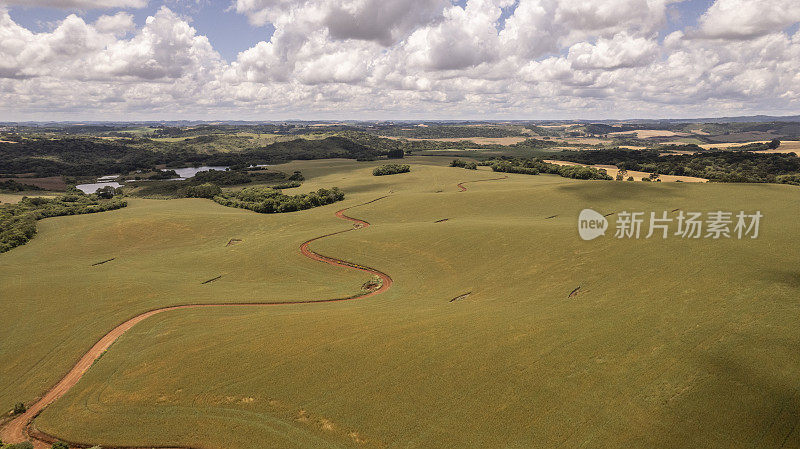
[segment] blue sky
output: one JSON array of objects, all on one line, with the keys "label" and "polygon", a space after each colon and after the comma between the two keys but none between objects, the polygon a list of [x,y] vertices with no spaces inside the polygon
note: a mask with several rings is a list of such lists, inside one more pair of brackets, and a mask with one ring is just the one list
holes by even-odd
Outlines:
[{"label": "blue sky", "polygon": [[[760,114],[789,115],[800,113],[800,1],[785,0],[439,0],[0,0],[0,81],[0,120],[55,119],[279,119],[289,118],[390,119],[661,118]],[[128,7],[106,8],[111,3]]]}]

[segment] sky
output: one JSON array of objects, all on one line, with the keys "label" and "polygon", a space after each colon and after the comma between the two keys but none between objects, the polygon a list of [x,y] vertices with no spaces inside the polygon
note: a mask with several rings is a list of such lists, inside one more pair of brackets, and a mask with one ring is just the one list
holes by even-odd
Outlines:
[{"label": "sky", "polygon": [[800,3],[796,0],[169,0],[0,0],[0,121],[251,120],[445,120],[690,118],[764,114],[800,115]]}]

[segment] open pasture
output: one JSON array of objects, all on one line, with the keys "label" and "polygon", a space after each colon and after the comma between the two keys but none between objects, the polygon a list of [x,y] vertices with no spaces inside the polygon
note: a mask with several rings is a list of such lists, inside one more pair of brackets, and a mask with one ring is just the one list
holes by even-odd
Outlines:
[{"label": "open pasture", "polygon": [[[456,183],[497,177],[493,172],[445,167],[448,158],[407,158],[412,173],[373,178],[373,164],[341,160],[294,162],[275,169],[302,169],[308,181],[295,191],[338,186],[349,195],[344,202],[296,213],[266,216],[223,207],[206,200],[132,200],[128,208],[95,216],[65,217],[40,222],[40,234],[27,245],[0,256],[0,296],[14,299],[14,307],[0,305],[13,326],[2,328],[4,371],[0,371],[0,400],[3,406],[41,394],[97,338],[119,321],[153,307],[191,302],[238,301],[257,296],[290,299],[353,294],[367,279],[361,274],[301,258],[297,248],[307,238],[346,228],[333,211],[386,195],[384,199],[349,210],[348,215],[370,222],[370,228],[313,242],[313,250],[390,273],[395,283],[386,293],[359,301],[243,309],[174,310],[145,320],[121,337],[74,388],[36,419],[37,428],[70,441],[111,445],[172,445],[210,449],[312,447],[607,447],[786,448],[799,446],[800,324],[800,263],[798,245],[800,199],[796,186],[573,181],[550,175],[510,175],[502,180],[467,184],[461,193]],[[587,207],[608,215],[624,211],[762,211],[760,238],[744,240],[613,239],[613,228],[596,241],[582,242],[575,231],[578,212]],[[91,268],[91,263],[114,256],[115,261]],[[200,283],[219,274],[225,275],[209,285]],[[227,248],[232,237],[243,241]]]}]

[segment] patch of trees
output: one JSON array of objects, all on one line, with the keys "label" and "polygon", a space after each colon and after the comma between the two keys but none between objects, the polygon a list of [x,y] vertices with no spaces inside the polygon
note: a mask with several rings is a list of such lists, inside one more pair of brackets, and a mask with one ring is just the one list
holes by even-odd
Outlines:
[{"label": "patch of trees", "polygon": [[179,190],[179,196],[182,196],[190,198],[206,198],[210,199],[222,193],[222,190],[220,186],[212,183],[205,183],[198,185],[190,185]]},{"label": "patch of trees", "polygon": [[154,180],[164,180],[177,178],[180,176],[173,170],[160,170],[155,173],[148,176],[147,179]]},{"label": "patch of trees", "polygon": [[668,175],[700,177],[719,182],[782,182],[791,181],[794,177],[785,175],[800,175],[800,158],[793,154],[768,154],[743,151],[707,151],[695,154],[678,154],[661,156],[658,151],[648,151],[613,149],[611,150],[581,151],[565,151],[554,157],[564,160],[586,164],[608,164],[615,165],[622,169],[648,172]]},{"label": "patch of trees", "polygon": [[127,206],[127,201],[116,199],[102,199],[95,195],[85,195],[69,194],[63,196],[51,198],[24,197],[19,203],[0,205],[0,253],[24,244],[36,235],[36,221],[46,218],[58,216],[86,214],[118,209]]},{"label": "patch of trees", "polygon": [[779,139],[774,139],[770,141],[763,143],[752,143],[744,145],[732,147],[728,147],[734,149],[737,151],[759,151],[772,150],[776,149],[780,146],[781,142]]},{"label": "patch of trees", "polygon": [[404,151],[399,148],[395,148],[397,149],[392,149],[387,152],[387,158],[392,159],[402,159],[404,156]]},{"label": "patch of trees", "polygon": [[35,186],[18,182],[12,179],[13,180],[0,181],[0,191],[9,192],[16,192],[36,190],[43,190],[39,187]]},{"label": "patch of trees", "polygon": [[410,172],[410,166],[406,164],[386,164],[375,168],[372,175],[377,176],[389,175]]},{"label": "patch of trees", "polygon": [[655,149],[661,152],[700,152],[705,151],[705,149],[696,144],[669,144],[665,145],[660,145]]},{"label": "patch of trees", "polygon": [[491,165],[492,170],[496,172],[515,173],[537,175],[541,173],[550,174],[555,174],[567,178],[587,180],[610,180],[612,179],[605,171],[591,167],[579,166],[563,166],[544,162],[540,159],[515,159],[496,162]]},{"label": "patch of trees", "polygon": [[[252,174],[244,171],[239,171],[227,170],[225,171],[217,170],[198,171],[189,181],[198,184],[213,183],[219,185],[238,185],[252,182],[258,178],[273,178],[278,173],[272,172]],[[262,176],[264,175],[274,175],[272,176]]]},{"label": "patch of trees", "polygon": [[466,161],[459,159],[454,159],[453,161],[452,159],[450,166],[453,167],[458,167],[472,170],[476,170],[477,168],[477,163],[473,161]]},{"label": "patch of trees", "polygon": [[329,189],[321,189],[306,194],[286,195],[279,190],[266,187],[247,187],[237,192],[223,193],[214,197],[214,201],[225,206],[241,208],[260,213],[280,213],[298,211],[333,203],[344,199],[344,193],[336,187]]},{"label": "patch of trees", "polygon": [[785,175],[780,175],[776,177],[775,182],[784,184],[788,184],[800,186],[800,174],[789,174]]}]

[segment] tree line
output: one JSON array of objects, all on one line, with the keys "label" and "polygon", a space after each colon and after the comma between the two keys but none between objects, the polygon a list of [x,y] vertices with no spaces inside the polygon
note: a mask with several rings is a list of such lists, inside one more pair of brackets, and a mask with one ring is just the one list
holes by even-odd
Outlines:
[{"label": "tree line", "polygon": [[46,218],[58,216],[86,214],[118,209],[127,206],[127,202],[119,199],[102,199],[96,195],[70,194],[52,198],[30,197],[23,197],[21,201],[15,204],[0,204],[0,254],[28,242],[36,233],[36,221]]},{"label": "tree line", "polygon": [[558,175],[567,178],[589,180],[609,180],[613,179],[604,170],[591,167],[581,166],[558,165],[545,162],[540,159],[532,158],[534,159],[514,159],[491,162],[490,165],[493,171],[498,172],[526,174],[531,175],[537,175],[541,173]]},{"label": "tree line", "polygon": [[410,172],[410,166],[406,164],[386,164],[375,168],[373,171],[373,176],[379,176],[397,174]]},{"label": "tree line", "polygon": [[704,178],[718,182],[795,183],[800,173],[800,158],[793,154],[765,153],[754,153],[746,151],[708,151],[692,154],[673,154],[661,155],[660,151],[616,149],[583,151],[565,151],[558,154],[559,159],[591,165],[596,164],[615,165],[621,169],[649,172],[664,175],[689,176]]},{"label": "tree line", "polygon": [[344,193],[336,187],[329,189],[321,189],[306,194],[288,195],[284,194],[279,190],[267,187],[248,187],[236,192],[222,192],[216,195],[212,199],[221,205],[246,209],[260,213],[283,213],[304,210],[333,203],[345,199]]}]

